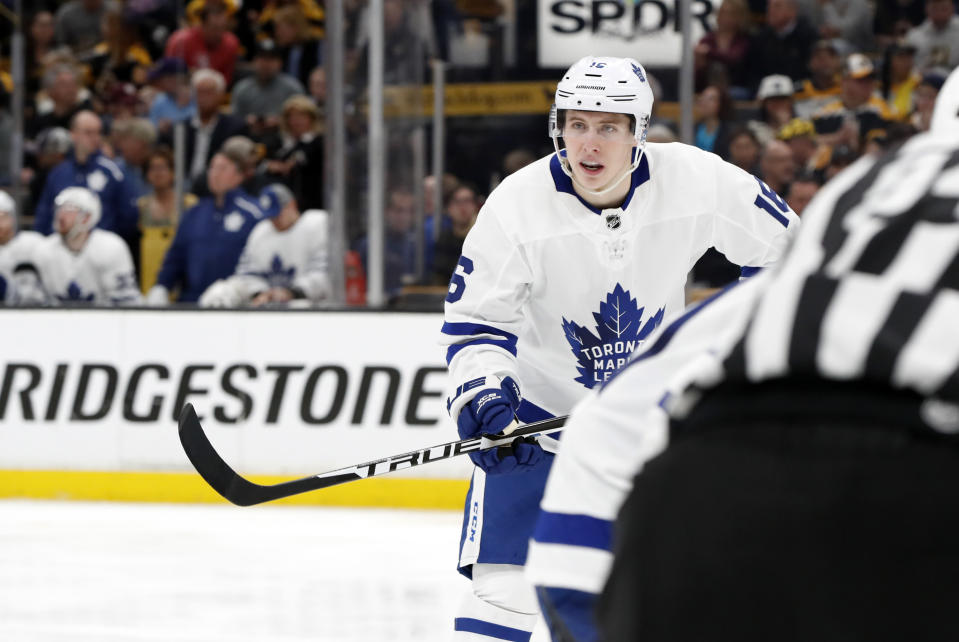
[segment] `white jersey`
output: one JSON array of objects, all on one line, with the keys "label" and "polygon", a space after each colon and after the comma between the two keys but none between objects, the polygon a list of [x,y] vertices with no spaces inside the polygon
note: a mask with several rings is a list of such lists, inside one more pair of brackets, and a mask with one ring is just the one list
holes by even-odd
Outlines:
[{"label": "white jersey", "polygon": [[285,288],[302,294],[303,298],[315,304],[329,295],[330,289],[328,270],[328,214],[322,210],[308,210],[289,228],[280,232],[269,219],[262,221],[255,226],[247,240],[233,276],[213,283],[201,296],[200,305],[216,307],[236,307],[247,303],[257,294],[272,288]]},{"label": "white jersey", "polygon": [[19,232],[8,242],[0,246],[0,303],[5,303],[11,305],[35,303],[42,303],[42,299],[30,294],[35,291],[36,273],[33,266],[35,252],[44,239],[43,235],[36,232],[24,230]]},{"label": "white jersey", "polygon": [[781,198],[753,176],[696,147],[674,144],[648,144],[623,206],[600,211],[578,197],[554,154],[511,175],[490,195],[466,240],[447,298],[443,342],[449,345],[450,414],[455,418],[462,406],[478,391],[471,382],[486,375],[509,376],[519,382],[525,403],[553,415],[566,413],[590,389],[608,378],[664,319],[684,309],[684,285],[690,269],[709,247],[715,247],[734,263],[755,269],[779,260],[798,227],[798,219]]},{"label": "white jersey", "polygon": [[42,285],[51,303],[89,303],[103,305],[135,305],[142,301],[135,274],[132,258],[128,247],[119,235],[109,231],[95,228],[79,252],[72,251],[65,244],[58,233],[46,237],[37,249],[35,260]]}]

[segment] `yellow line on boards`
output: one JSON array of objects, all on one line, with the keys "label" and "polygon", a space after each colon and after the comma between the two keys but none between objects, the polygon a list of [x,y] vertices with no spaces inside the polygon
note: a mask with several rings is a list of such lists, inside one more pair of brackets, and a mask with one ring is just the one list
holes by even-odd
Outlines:
[{"label": "yellow line on boards", "polygon": [[[195,473],[109,472],[85,471],[38,471],[0,470],[0,498],[127,501],[140,502],[229,503],[214,491]],[[362,480],[273,502],[277,504],[461,510],[468,487],[468,480],[392,478]],[[265,476],[251,476],[250,480],[263,485],[287,481],[290,477]]]}]

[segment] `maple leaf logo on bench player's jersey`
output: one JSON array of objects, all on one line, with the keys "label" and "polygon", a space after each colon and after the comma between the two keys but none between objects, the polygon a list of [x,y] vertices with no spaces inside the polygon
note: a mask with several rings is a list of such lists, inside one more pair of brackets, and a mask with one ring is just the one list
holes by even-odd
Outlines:
[{"label": "maple leaf logo on bench player's jersey", "polygon": [[589,388],[605,381],[625,363],[631,353],[663,321],[664,307],[658,310],[643,323],[644,307],[638,307],[635,299],[618,282],[613,290],[599,306],[599,312],[592,312],[598,335],[585,327],[563,318],[563,328],[567,339],[578,362],[577,370],[580,374],[574,380]]}]

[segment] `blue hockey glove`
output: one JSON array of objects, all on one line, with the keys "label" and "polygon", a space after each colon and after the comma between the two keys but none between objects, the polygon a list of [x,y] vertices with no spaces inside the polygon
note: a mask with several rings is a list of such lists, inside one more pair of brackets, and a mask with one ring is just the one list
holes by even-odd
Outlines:
[{"label": "blue hockey glove", "polygon": [[[458,432],[461,438],[465,439],[485,434],[499,434],[512,423],[521,400],[520,392],[517,383],[510,377],[505,377],[499,388],[486,388],[479,391],[468,404],[463,407],[458,416],[457,421]],[[538,462],[543,456],[543,450],[532,440],[518,438],[509,446],[469,453],[473,462],[489,474],[499,474],[511,472],[521,466],[530,466]]]}]

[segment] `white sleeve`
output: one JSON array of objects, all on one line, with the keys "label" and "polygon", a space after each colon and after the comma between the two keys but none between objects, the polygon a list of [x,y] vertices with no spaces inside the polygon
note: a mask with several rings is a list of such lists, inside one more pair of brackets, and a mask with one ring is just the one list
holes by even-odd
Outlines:
[{"label": "white sleeve", "polygon": [[144,303],[139,288],[131,254],[126,244],[118,235],[103,237],[109,239],[109,243],[104,243],[105,256],[101,257],[101,282],[105,296],[113,305],[138,305]]},{"label": "white sleeve", "polygon": [[728,260],[737,265],[756,268],[767,266],[781,259],[799,230],[799,218],[789,207],[781,196],[777,194],[758,178],[741,169],[723,161],[715,155],[708,154],[709,160],[715,164],[716,189],[711,245],[724,254]]},{"label": "white sleeve", "polygon": [[[258,246],[264,235],[263,225],[272,225],[271,221],[262,221],[255,226],[248,237],[238,261],[233,275],[222,281],[214,292],[216,301],[208,300],[208,306],[213,307],[233,307],[249,303],[250,299],[258,293],[269,289],[269,282],[261,275],[268,272],[269,265],[265,264],[270,260],[263,252],[259,251]],[[220,295],[225,293],[229,301],[221,300]]]},{"label": "white sleeve", "polygon": [[307,256],[305,268],[294,279],[293,286],[303,292],[308,300],[315,303],[327,298],[330,293],[330,289],[328,245],[328,218],[325,211],[313,210],[303,213],[304,221],[309,223],[307,245]]},{"label": "white sleeve", "polygon": [[453,275],[445,307],[445,321],[442,329],[441,344],[448,345],[449,385],[448,407],[451,417],[456,418],[460,410],[483,386],[467,385],[487,376],[503,377],[510,376],[522,386],[517,374],[516,364],[518,335],[523,323],[522,311],[528,297],[532,274],[521,245],[505,231],[499,219],[503,205],[493,192],[465,240],[461,257]]},{"label": "white sleeve", "polygon": [[690,309],[670,323],[662,326],[650,337],[647,349],[638,353],[609,383],[580,402],[572,411],[549,476],[526,562],[526,575],[533,585],[600,593],[611,567],[613,522],[632,485],[632,480],[646,462],[664,450],[668,441],[668,417],[660,405],[671,395],[680,393],[692,381],[717,372],[722,359],[740,337],[756,299],[771,275],[761,274],[754,278],[733,284],[716,296]]}]

